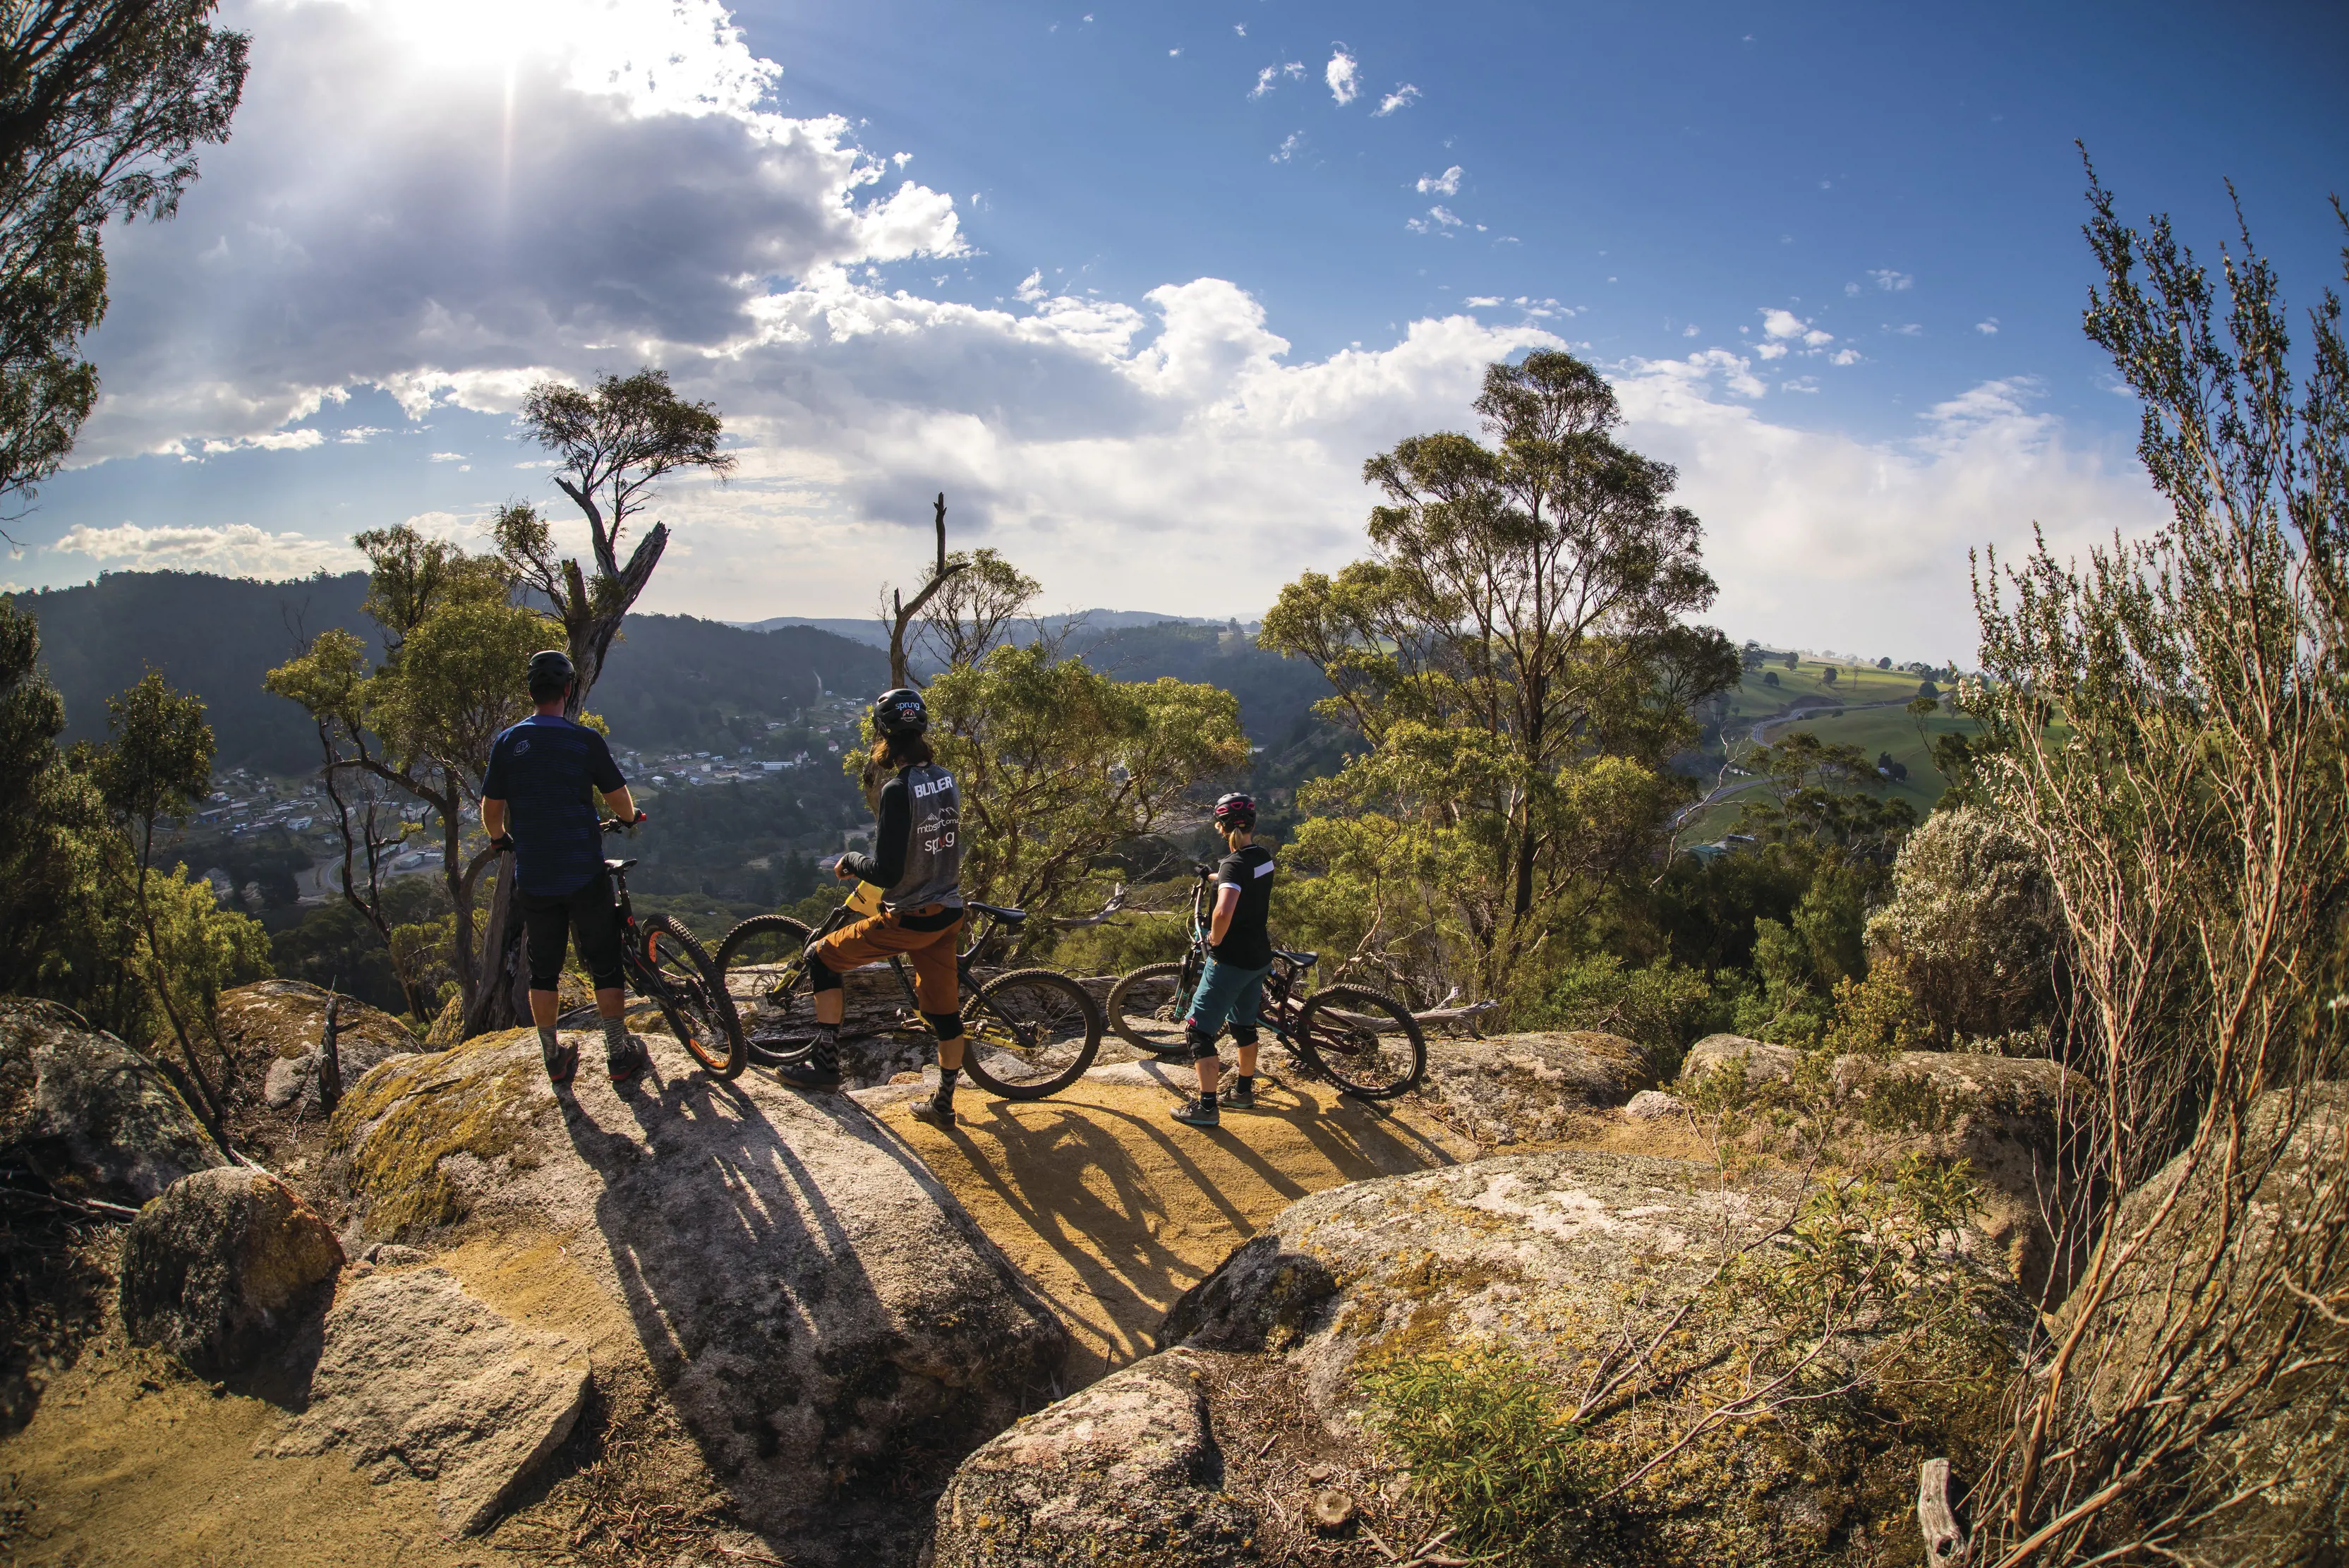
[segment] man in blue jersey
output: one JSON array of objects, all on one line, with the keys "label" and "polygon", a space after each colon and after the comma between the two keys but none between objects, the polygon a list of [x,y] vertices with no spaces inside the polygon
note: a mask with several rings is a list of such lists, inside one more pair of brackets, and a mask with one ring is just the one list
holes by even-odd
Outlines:
[{"label": "man in blue jersey", "polygon": [[481,786],[482,823],[494,846],[514,853],[516,898],[524,922],[532,1010],[550,1079],[558,1085],[570,1084],[577,1068],[577,1047],[561,1044],[557,1037],[558,981],[569,937],[592,980],[605,1042],[607,1067],[615,1085],[630,1083],[648,1063],[643,1045],[626,1032],[620,931],[615,893],[604,858],[595,796],[599,794],[615,816],[629,823],[643,820],[601,734],[564,716],[575,671],[565,652],[549,649],[532,655],[526,679],[536,713],[499,734]]}]

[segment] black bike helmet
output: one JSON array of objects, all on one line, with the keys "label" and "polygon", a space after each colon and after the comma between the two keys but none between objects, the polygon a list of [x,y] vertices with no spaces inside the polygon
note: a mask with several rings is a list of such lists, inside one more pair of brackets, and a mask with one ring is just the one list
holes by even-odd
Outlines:
[{"label": "black bike helmet", "polygon": [[529,659],[526,677],[527,684],[533,696],[543,691],[553,693],[568,685],[575,676],[574,665],[564,650],[550,649],[533,653]]},{"label": "black bike helmet", "polygon": [[885,692],[874,701],[872,716],[875,730],[885,738],[893,742],[916,739],[924,734],[928,724],[926,706],[920,693],[913,690],[901,688]]},{"label": "black bike helmet", "polygon": [[1257,806],[1253,798],[1246,794],[1235,792],[1220,796],[1214,808],[1214,825],[1219,832],[1236,829],[1244,831],[1252,829],[1256,823]]}]

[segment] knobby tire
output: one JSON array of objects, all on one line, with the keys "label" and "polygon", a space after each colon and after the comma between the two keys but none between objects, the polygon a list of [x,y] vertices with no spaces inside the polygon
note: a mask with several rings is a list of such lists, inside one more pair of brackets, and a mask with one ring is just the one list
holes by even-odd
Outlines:
[{"label": "knobby tire", "polygon": [[[1065,1089],[1080,1078],[1097,1055],[1103,1031],[1102,1016],[1086,990],[1067,976],[1048,969],[1010,971],[984,982],[966,1001],[959,1013],[965,1027],[964,1070],[973,1082],[998,1096],[1014,1100],[1038,1100]],[[1006,1076],[1017,1061],[1021,1076]],[[999,1053],[991,1068],[986,1058]]]},{"label": "knobby tire", "polygon": [[789,916],[770,914],[751,917],[735,926],[722,941],[716,960],[725,989],[740,1017],[750,1058],[769,1065],[794,1063],[806,1057],[813,1048],[812,993],[806,982],[801,953],[814,933],[810,927]]},{"label": "knobby tire", "polygon": [[1189,965],[1182,961],[1140,967],[1123,975],[1109,992],[1105,1008],[1109,1028],[1133,1048],[1156,1056],[1170,1058],[1189,1056],[1182,1021],[1183,982]]},{"label": "knobby tire", "polygon": [[653,915],[643,921],[647,942],[646,965],[658,980],[652,995],[672,1033],[706,1069],[724,1079],[738,1077],[749,1062],[746,1038],[726,989],[722,972],[681,922],[667,915]]},{"label": "knobby tire", "polygon": [[1424,1075],[1427,1052],[1423,1030],[1409,1010],[1391,996],[1364,987],[1340,984],[1315,992],[1304,1003],[1288,1034],[1288,1044],[1310,1070],[1336,1085],[1343,1094],[1364,1101],[1398,1097],[1417,1086]]}]

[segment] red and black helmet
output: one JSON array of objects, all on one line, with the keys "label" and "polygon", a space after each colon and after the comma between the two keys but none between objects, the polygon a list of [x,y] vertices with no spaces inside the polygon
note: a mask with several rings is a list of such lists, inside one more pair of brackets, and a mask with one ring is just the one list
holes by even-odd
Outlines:
[{"label": "red and black helmet", "polygon": [[1217,831],[1247,830],[1254,828],[1257,815],[1257,805],[1253,797],[1246,794],[1235,792],[1221,796],[1216,804],[1212,816]]}]

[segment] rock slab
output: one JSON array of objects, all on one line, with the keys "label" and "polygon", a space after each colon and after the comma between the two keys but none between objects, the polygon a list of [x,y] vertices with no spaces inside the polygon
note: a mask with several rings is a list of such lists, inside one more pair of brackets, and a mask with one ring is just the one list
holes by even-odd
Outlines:
[{"label": "rock slab", "polygon": [[0,1147],[20,1156],[60,1189],[116,1200],[145,1203],[190,1173],[222,1167],[227,1161],[158,1064],[109,1033],[90,1029],[70,1010],[45,1001],[0,996]]},{"label": "rock slab", "polygon": [[1657,1077],[1649,1051],[1630,1040],[1600,1032],[1528,1033],[1448,1041],[1431,1054],[1423,1092],[1460,1128],[1482,1144],[1495,1147],[1557,1140],[1567,1136],[1578,1113],[1619,1106],[1638,1091],[1652,1086]]},{"label": "rock slab", "polygon": [[[934,1177],[847,1096],[801,1096],[754,1072],[727,1085],[710,1079],[666,1035],[646,1034],[654,1068],[625,1095],[591,1070],[561,1093],[547,1084],[534,1035],[521,1030],[481,1036],[448,1052],[389,1060],[347,1090],[330,1128],[329,1157],[342,1162],[358,1240],[431,1244],[460,1222],[556,1238],[628,1321],[656,1378],[746,1523],[788,1544],[795,1563],[889,1561],[911,1553],[919,1522],[900,1501],[907,1491],[942,1483],[954,1462],[1030,1407],[1067,1352],[1067,1333]],[[590,1064],[600,1054],[591,1035],[572,1034]]]},{"label": "rock slab", "polygon": [[432,1483],[440,1519],[451,1533],[475,1534],[494,1521],[517,1483],[570,1435],[590,1384],[586,1358],[560,1336],[525,1334],[439,1269],[415,1269],[369,1277],[354,1282],[328,1314],[307,1407],[264,1444],[276,1457],[313,1456],[341,1449],[378,1480],[406,1479]]},{"label": "rock slab", "polygon": [[159,1346],[203,1376],[221,1377],[244,1369],[280,1345],[324,1300],[345,1259],[331,1228],[281,1181],[264,1173],[240,1168],[222,1168],[184,1177],[142,1210],[125,1233],[121,1259],[120,1301],[124,1326],[133,1341]]},{"label": "rock slab", "polygon": [[1221,1492],[1222,1461],[1212,1435],[1197,1355],[1175,1349],[1147,1358],[1025,1418],[968,1457],[937,1502],[933,1568],[1024,1568],[1030,1564],[1195,1564],[1199,1568],[1252,1561],[1253,1515]]}]

